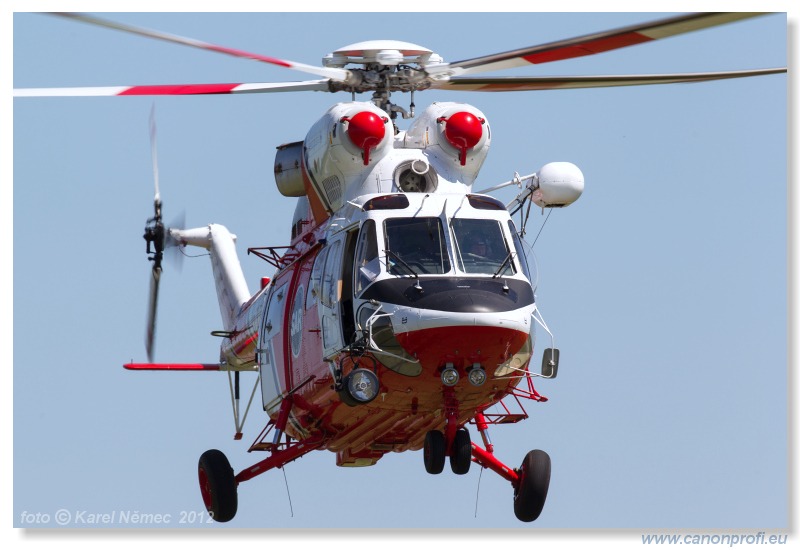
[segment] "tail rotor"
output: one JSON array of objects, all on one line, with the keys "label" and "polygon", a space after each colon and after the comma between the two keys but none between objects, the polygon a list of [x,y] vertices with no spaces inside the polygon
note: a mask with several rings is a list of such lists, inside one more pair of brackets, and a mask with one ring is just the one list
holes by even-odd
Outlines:
[{"label": "tail rotor", "polygon": [[[149,363],[153,361],[156,319],[159,289],[162,270],[162,263],[165,251],[177,251],[181,243],[171,236],[170,229],[163,224],[162,213],[162,202],[160,197],[156,139],[155,108],[153,105],[150,115],[150,137],[155,191],[154,200],[154,215],[147,220],[143,237],[146,242],[146,251],[148,259],[152,264],[147,319],[145,344]],[[184,224],[184,215],[172,226],[182,228]],[[175,253],[169,257],[175,257],[178,262],[183,259],[181,254]]]},{"label": "tail rotor", "polygon": [[153,353],[157,304],[163,257],[166,238],[165,237],[166,231],[162,221],[161,206],[157,184],[154,202],[155,215],[147,220],[143,237],[147,244],[146,252],[148,256],[148,260],[152,262],[146,335],[146,348],[149,362],[153,361]]}]

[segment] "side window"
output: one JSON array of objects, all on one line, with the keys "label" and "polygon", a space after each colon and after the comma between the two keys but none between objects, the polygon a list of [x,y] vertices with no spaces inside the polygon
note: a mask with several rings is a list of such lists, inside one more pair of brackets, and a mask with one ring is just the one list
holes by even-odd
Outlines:
[{"label": "side window", "polygon": [[510,231],[511,232],[519,263],[523,273],[528,280],[533,283],[529,269],[526,255],[524,251],[523,245],[513,222],[509,219],[508,223]]},{"label": "side window", "polygon": [[288,283],[284,283],[272,293],[270,299],[262,333],[264,339],[272,338],[276,335],[280,333],[283,322],[283,317],[284,313],[287,288]]},{"label": "side window", "polygon": [[341,241],[337,241],[331,247],[326,259],[322,277],[321,300],[322,304],[326,306],[331,307],[340,300],[340,273],[339,271],[341,251]]},{"label": "side window", "polygon": [[320,297],[321,289],[321,282],[323,269],[329,248],[325,247],[316,256],[310,279],[308,286],[308,290],[306,298],[306,309],[310,308]]},{"label": "side window", "polygon": [[375,223],[372,219],[368,219],[364,223],[361,228],[356,249],[354,261],[355,293],[357,295],[373,281],[379,273],[380,267],[378,256],[376,229]]}]

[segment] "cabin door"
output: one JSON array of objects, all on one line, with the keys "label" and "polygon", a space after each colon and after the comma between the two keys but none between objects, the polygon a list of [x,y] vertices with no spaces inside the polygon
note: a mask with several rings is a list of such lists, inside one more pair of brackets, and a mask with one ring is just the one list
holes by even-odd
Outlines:
[{"label": "cabin door", "polygon": [[261,378],[262,399],[264,408],[270,415],[277,411],[281,400],[281,396],[285,390],[282,364],[280,350],[282,350],[282,345],[279,337],[282,331],[284,314],[287,296],[288,282],[284,283],[271,292],[268,305],[265,312],[259,333],[258,360]]},{"label": "cabin door", "polygon": [[354,333],[353,310],[353,294],[352,277],[353,251],[355,244],[355,231],[342,232],[335,236],[330,245],[322,274],[319,306],[323,345],[323,354],[326,359],[333,356],[344,347],[350,343]]}]

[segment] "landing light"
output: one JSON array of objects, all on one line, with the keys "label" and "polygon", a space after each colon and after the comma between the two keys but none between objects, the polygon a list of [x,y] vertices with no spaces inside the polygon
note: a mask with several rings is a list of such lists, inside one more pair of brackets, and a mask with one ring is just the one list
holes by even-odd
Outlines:
[{"label": "landing light", "polygon": [[485,382],[487,377],[486,373],[481,366],[476,364],[468,373],[468,379],[470,383],[474,386],[481,386]]},{"label": "landing light", "polygon": [[447,386],[454,386],[459,380],[459,374],[457,370],[451,364],[447,364],[449,365],[442,371],[441,378],[443,384]]},{"label": "landing light", "polygon": [[357,368],[350,372],[345,378],[344,383],[346,390],[353,399],[360,403],[366,403],[371,401],[378,395],[380,387],[377,375],[370,370],[362,368]]}]

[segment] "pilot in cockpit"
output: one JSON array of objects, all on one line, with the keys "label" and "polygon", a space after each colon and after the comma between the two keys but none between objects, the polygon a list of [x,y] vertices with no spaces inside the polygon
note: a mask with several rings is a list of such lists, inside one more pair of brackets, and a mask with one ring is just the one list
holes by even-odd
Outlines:
[{"label": "pilot in cockpit", "polygon": [[491,252],[491,248],[488,240],[485,236],[478,233],[472,233],[467,240],[467,245],[466,250],[468,253],[481,259],[486,259],[490,258]]}]

